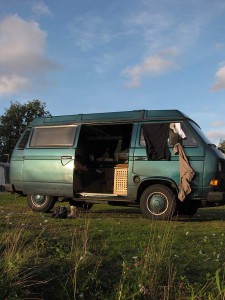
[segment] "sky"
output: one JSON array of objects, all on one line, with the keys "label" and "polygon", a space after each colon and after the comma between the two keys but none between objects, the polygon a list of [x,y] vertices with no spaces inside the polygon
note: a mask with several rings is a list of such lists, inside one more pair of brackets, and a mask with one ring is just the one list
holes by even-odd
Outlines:
[{"label": "sky", "polygon": [[210,140],[217,145],[221,139],[225,138],[225,0],[219,0],[101,0],[0,0],[0,116],[10,105],[10,101],[26,102],[38,99],[46,103],[46,108],[53,115],[135,110],[142,109],[178,109],[196,121]]}]

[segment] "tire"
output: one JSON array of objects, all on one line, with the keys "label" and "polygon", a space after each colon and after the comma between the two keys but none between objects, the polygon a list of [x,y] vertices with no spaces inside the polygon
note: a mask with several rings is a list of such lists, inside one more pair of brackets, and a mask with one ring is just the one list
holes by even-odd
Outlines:
[{"label": "tire", "polygon": [[156,184],[151,186],[144,190],[140,199],[140,207],[141,211],[147,218],[155,220],[170,220],[172,217],[176,209],[176,198],[174,194],[171,189],[166,186],[158,184]]},{"label": "tire", "polygon": [[54,197],[45,195],[27,195],[27,199],[28,205],[32,210],[32,211],[41,212],[47,212],[51,210],[54,206],[56,201]]}]

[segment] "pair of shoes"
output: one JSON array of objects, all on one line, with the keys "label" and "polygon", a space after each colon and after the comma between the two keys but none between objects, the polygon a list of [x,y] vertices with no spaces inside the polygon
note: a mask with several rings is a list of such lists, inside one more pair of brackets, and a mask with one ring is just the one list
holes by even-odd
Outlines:
[{"label": "pair of shoes", "polygon": [[60,218],[64,219],[67,218],[67,208],[63,206],[59,207],[56,207],[53,214],[52,215],[53,218]]}]

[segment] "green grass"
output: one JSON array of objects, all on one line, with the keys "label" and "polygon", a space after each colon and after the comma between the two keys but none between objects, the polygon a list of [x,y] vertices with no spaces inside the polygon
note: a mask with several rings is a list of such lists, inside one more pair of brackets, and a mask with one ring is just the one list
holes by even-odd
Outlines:
[{"label": "green grass", "polygon": [[[27,206],[25,198],[19,197],[6,193],[0,193],[0,299],[155,299],[224,299],[225,291],[224,271],[225,261],[225,218],[224,207],[199,209],[196,215],[192,218],[174,218],[171,222],[152,221],[145,218],[138,208],[116,207],[105,205],[96,205],[87,213],[81,213],[77,219],[53,219],[50,214],[33,213]],[[66,203],[58,203],[57,205],[70,206]]]}]

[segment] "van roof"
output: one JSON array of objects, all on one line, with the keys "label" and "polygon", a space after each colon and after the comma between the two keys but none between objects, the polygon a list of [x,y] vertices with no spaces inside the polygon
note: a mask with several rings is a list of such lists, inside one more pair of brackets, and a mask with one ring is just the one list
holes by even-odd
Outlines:
[{"label": "van roof", "polygon": [[178,120],[187,119],[188,117],[183,113],[178,110],[135,110],[133,111],[110,112],[102,113],[81,114],[71,115],[54,116],[46,117],[42,117],[36,118],[31,122],[30,126],[35,126],[59,124],[69,124],[90,123],[101,123],[122,122],[126,122],[131,121],[129,122],[139,121],[162,120]]}]

